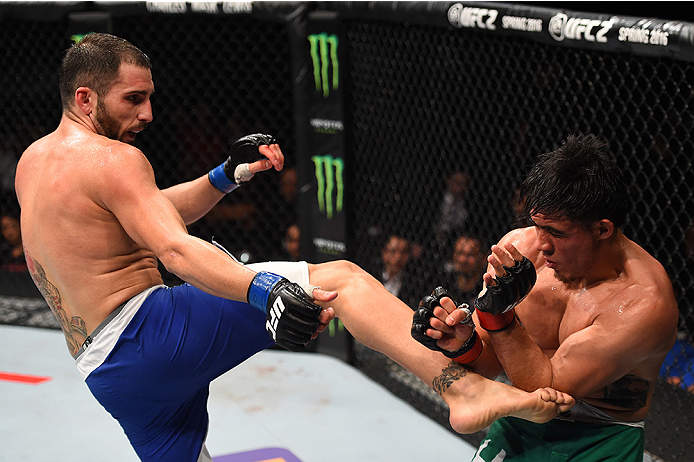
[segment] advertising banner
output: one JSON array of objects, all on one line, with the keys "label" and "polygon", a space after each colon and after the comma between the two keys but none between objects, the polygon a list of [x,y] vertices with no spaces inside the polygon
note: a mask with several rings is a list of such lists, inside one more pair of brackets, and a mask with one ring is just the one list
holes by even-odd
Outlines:
[{"label": "advertising banner", "polygon": [[345,142],[343,97],[344,85],[341,79],[340,64],[342,48],[339,24],[334,13],[311,13],[308,17],[305,48],[309,71],[305,77],[305,103],[307,110],[307,120],[302,130],[304,135],[306,152],[302,152],[305,184],[300,194],[300,206],[307,225],[302,230],[302,252],[307,260],[316,263],[345,258],[347,253],[345,211]]}]

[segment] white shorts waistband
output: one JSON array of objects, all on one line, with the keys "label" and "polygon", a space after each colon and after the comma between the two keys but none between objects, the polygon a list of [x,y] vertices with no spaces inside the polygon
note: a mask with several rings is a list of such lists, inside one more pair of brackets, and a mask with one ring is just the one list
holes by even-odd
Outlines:
[{"label": "white shorts waistband", "polygon": [[90,373],[100,366],[114,347],[120,336],[151,292],[159,288],[166,287],[165,285],[158,285],[147,289],[136,295],[126,302],[121,311],[99,332],[92,339],[92,341],[80,356],[75,361],[78,371],[84,380]]}]

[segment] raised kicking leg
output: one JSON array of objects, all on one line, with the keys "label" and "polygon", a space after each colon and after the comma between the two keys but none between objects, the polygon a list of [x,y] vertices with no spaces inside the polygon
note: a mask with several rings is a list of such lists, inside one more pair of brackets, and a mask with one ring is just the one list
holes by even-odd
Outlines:
[{"label": "raised kicking leg", "polygon": [[382,284],[356,265],[346,261],[337,261],[316,265],[309,265],[310,282],[326,290],[339,292],[338,298],[324,305],[332,306],[336,314],[354,337],[368,347],[384,354],[416,375],[439,394],[449,406],[451,427],[459,433],[472,433],[484,429],[500,417],[513,416],[539,423],[547,422],[559,413],[568,409],[574,404],[574,399],[567,394],[551,389],[539,389],[531,393],[483,377],[468,370],[439,353],[428,349],[413,339],[410,333],[413,313],[410,308],[386,291]]}]

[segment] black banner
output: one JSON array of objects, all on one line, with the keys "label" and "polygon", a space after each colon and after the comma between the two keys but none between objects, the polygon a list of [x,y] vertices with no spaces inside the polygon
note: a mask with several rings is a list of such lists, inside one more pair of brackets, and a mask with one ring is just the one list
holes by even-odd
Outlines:
[{"label": "black banner", "polygon": [[684,61],[694,62],[694,24],[686,21],[611,15],[529,6],[510,3],[482,2],[409,2],[405,1],[353,2],[224,2],[157,1],[143,2],[11,2],[0,2],[0,19],[14,18],[47,21],[56,21],[73,11],[108,11],[113,16],[160,14],[247,15],[267,20],[291,23],[307,10],[339,13],[340,17],[401,22],[459,29],[472,29],[493,33],[509,34],[557,46],[564,46],[615,52],[624,52],[649,56],[665,56]]},{"label": "black banner", "polygon": [[61,20],[70,13],[83,11],[88,12],[109,12],[114,18],[130,16],[138,16],[154,14],[179,15],[188,14],[233,16],[234,15],[246,15],[265,20],[281,22],[290,22],[296,19],[297,15],[306,8],[307,2],[223,1],[107,1],[52,1],[41,2],[25,1],[0,2],[0,19],[11,18],[38,21],[52,22]]},{"label": "black banner", "polygon": [[509,34],[551,45],[573,47],[612,52],[624,52],[648,56],[665,56],[684,61],[694,61],[694,24],[685,21],[621,16],[526,6],[509,3],[474,2],[331,2],[326,5],[338,11],[346,17],[371,20],[383,20],[461,29],[474,29],[490,33]]},{"label": "black banner", "polygon": [[302,233],[302,255],[309,261],[318,263],[346,257],[345,188],[345,148],[343,95],[344,85],[341,79],[340,66],[343,45],[336,13],[315,12],[309,14],[306,29],[306,37],[304,51],[308,69],[304,77],[304,104],[308,109],[307,118],[301,131],[306,142],[302,155],[300,168],[304,170],[303,178],[307,179],[307,185],[301,188],[301,209],[304,214]]},{"label": "black banner", "polygon": [[217,15],[247,15],[258,19],[282,22],[290,22],[295,19],[297,14],[305,8],[306,2],[224,1],[157,1],[135,2],[127,1],[123,2],[101,2],[101,7],[111,10],[115,16],[122,15],[149,14],[169,14],[173,15],[184,14]]},{"label": "black banner", "polygon": [[35,21],[52,22],[60,21],[71,12],[82,11],[86,8],[88,2],[36,2],[25,1],[21,2],[0,2],[0,20],[14,19]]},{"label": "black banner", "polygon": [[108,33],[112,33],[112,22],[110,13],[106,12],[73,12],[68,15],[68,35],[70,40],[74,42],[78,42],[87,34],[93,32]]}]

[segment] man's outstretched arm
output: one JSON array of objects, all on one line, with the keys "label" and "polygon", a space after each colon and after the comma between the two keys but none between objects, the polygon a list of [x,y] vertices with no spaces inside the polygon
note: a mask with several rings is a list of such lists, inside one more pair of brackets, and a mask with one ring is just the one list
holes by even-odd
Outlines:
[{"label": "man's outstretched arm", "polygon": [[[207,214],[226,194],[230,192],[242,182],[249,181],[255,173],[261,172],[273,168],[278,171],[282,171],[284,164],[284,157],[278,144],[274,143],[271,136],[256,134],[241,138],[233,144],[227,160],[209,173],[189,182],[181,183],[162,190],[164,194],[174,205],[186,224],[193,223]],[[233,164],[234,168],[239,164],[243,164],[247,171],[241,172],[236,177],[228,166]],[[224,171],[229,171],[230,179]],[[267,141],[272,144],[259,144]],[[256,160],[264,155],[264,159]]]}]

